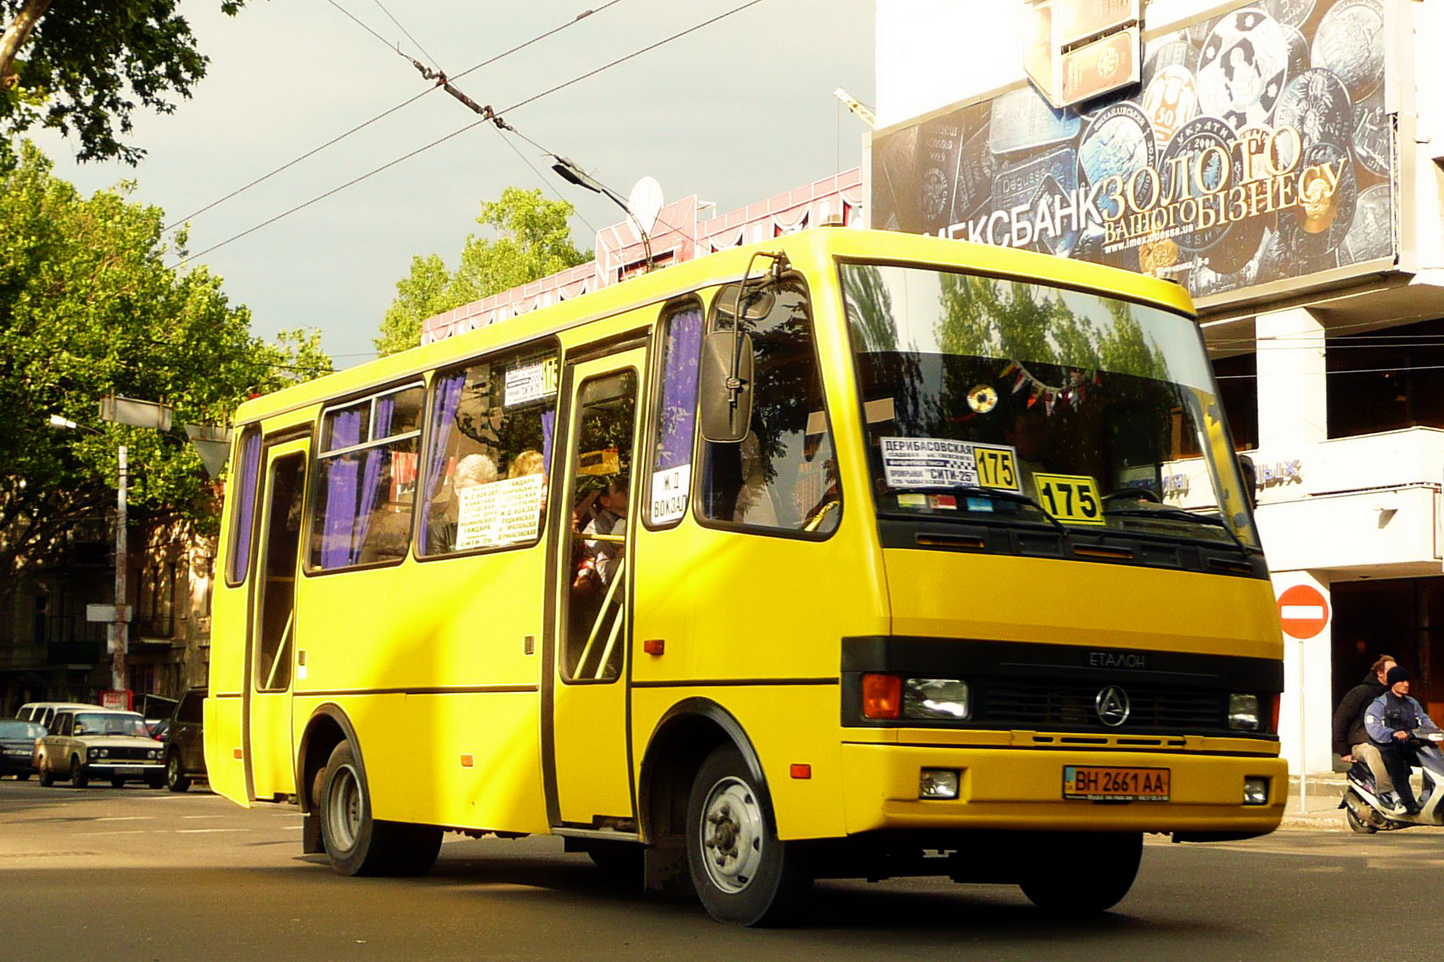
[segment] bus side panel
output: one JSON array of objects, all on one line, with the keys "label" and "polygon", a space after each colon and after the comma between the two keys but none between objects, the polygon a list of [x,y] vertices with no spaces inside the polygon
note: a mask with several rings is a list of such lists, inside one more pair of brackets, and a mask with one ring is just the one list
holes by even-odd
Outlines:
[{"label": "bus side panel", "polygon": [[[690,697],[716,702],[739,722],[761,761],[771,798],[780,839],[837,838],[846,833],[839,720],[839,688],[835,685],[778,685],[774,686],[724,686],[672,689],[643,688],[633,690],[634,736],[638,742],[634,755],[639,761],[658,720],[677,703]],[[793,766],[807,766],[807,773],[793,773]]]},{"label": "bus side panel", "polygon": [[[406,695],[399,732],[403,737],[374,739],[381,751],[372,748],[367,762],[403,776],[385,780],[385,793],[376,793],[378,818],[531,833],[548,832],[542,777],[539,731],[539,694],[495,692],[463,695]],[[407,732],[434,732],[435,744],[422,746]]]},{"label": "bus side panel", "polygon": [[1074,644],[1112,650],[1120,648],[1167,650],[1280,660],[1283,654],[1272,584],[1258,579],[1118,565],[921,550],[885,550],[896,635]]},{"label": "bus side panel", "polygon": [[[546,825],[540,775],[539,697],[544,548],[538,547],[422,563],[410,559],[398,566],[305,578],[298,613],[299,647],[307,653],[303,677],[297,680],[297,726],[304,726],[314,705],[328,700],[363,714],[353,719],[379,818],[516,831],[536,831]],[[471,756],[472,766],[465,769],[462,756]]]}]

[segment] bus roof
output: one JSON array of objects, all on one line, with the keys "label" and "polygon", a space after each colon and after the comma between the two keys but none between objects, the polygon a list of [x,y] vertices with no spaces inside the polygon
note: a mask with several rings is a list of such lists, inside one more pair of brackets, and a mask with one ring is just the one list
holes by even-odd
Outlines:
[{"label": "bus roof", "polygon": [[719,252],[659,270],[494,324],[371,361],[243,403],[237,410],[233,423],[240,425],[407,377],[500,347],[559,332],[690,292],[740,279],[753,252],[783,250],[793,262],[819,263],[829,258],[952,268],[1097,291],[1191,315],[1193,305],[1183,286],[1117,268],[1028,251],[890,231],[821,227]]}]

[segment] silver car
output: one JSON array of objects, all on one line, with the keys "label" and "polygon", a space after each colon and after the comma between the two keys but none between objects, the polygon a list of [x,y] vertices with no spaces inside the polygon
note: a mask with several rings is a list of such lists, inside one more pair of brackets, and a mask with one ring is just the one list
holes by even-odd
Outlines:
[{"label": "silver car", "polygon": [[163,787],[165,780],[161,743],[151,737],[143,716],[135,712],[95,709],[65,709],[57,712],[48,734],[37,742],[35,764],[42,786],[49,786],[59,779],[68,779],[74,788],[86,787],[92,778],[107,779],[114,787],[122,787],[127,780],[143,780],[152,788]]}]

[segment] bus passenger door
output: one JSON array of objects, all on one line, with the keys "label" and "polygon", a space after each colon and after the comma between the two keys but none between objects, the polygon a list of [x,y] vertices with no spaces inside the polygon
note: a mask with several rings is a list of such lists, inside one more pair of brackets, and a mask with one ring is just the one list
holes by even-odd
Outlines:
[{"label": "bus passenger door", "polygon": [[310,439],[302,439],[271,445],[266,450],[259,548],[250,604],[243,727],[245,767],[248,795],[255,800],[296,793],[293,766],[291,700],[295,649],[295,595],[301,542],[303,497]]},{"label": "bus passenger door", "polygon": [[635,832],[635,809],[628,740],[628,689],[631,628],[632,574],[628,548],[635,523],[636,480],[631,475],[645,352],[644,348],[570,365],[564,383],[568,392],[565,460],[560,460],[565,494],[563,515],[552,522],[560,528],[554,580],[555,617],[551,620],[549,685],[550,743],[546,747],[549,816],[555,827]]}]

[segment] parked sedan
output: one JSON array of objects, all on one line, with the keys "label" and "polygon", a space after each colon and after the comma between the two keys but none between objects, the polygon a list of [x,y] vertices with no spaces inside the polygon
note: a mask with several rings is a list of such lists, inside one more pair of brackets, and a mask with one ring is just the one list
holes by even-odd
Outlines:
[{"label": "parked sedan", "polygon": [[36,753],[36,765],[42,786],[52,785],[57,779],[68,778],[73,788],[84,788],[93,777],[107,779],[116,787],[122,787],[128,779],[143,780],[153,788],[163,787],[165,779],[161,744],[151,737],[142,714],[127,711],[67,709],[57,712],[49,733],[39,741]]},{"label": "parked sedan", "polygon": [[13,774],[19,780],[27,780],[34,771],[34,758],[37,740],[46,735],[46,728],[38,723],[16,719],[2,719],[0,723],[0,775]]}]

